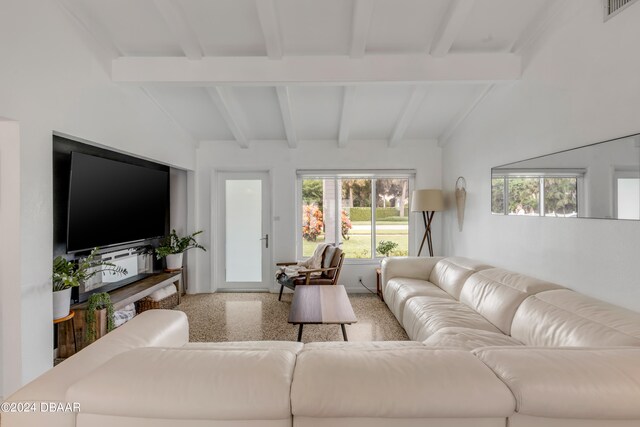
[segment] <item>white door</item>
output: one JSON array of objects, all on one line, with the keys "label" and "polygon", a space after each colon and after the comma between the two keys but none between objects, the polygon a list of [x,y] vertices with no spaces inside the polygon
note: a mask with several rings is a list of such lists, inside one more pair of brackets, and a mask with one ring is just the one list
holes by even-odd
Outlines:
[{"label": "white door", "polygon": [[270,227],[270,181],[268,172],[223,172],[218,175],[219,215],[218,229],[219,233],[218,259],[217,290],[235,291],[268,290],[273,281],[271,263],[271,251],[272,243]]}]

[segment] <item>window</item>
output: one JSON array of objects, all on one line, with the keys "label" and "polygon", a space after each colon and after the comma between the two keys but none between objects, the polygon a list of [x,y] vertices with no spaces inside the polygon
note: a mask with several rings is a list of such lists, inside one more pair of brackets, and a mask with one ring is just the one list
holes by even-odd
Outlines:
[{"label": "window", "polygon": [[493,214],[512,215],[546,216],[561,217],[578,217],[578,189],[583,175],[576,173],[555,174],[541,173],[527,173],[526,175],[510,174],[492,176],[492,201],[491,208]]},{"label": "window", "polygon": [[365,260],[383,256],[378,250],[381,242],[392,242],[393,249],[390,254],[396,256],[409,255],[410,220],[409,213],[409,197],[414,173],[338,173],[298,172],[300,209],[301,215],[299,247],[298,253],[303,257],[310,257],[319,243],[338,243],[345,252],[347,259]]}]

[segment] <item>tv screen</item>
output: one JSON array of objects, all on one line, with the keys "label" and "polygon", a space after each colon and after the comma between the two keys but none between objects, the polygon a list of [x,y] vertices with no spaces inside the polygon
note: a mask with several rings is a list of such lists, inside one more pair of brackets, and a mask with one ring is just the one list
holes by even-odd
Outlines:
[{"label": "tv screen", "polygon": [[67,252],[76,252],[91,249],[95,247],[104,247],[139,241],[164,235],[169,199],[169,173],[165,170],[158,170],[76,152],[72,152],[68,208],[67,239]]}]

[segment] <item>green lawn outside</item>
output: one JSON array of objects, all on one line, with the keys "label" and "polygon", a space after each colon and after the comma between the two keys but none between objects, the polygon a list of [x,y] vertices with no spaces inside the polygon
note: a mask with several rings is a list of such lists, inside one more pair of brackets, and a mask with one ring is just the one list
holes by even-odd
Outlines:
[{"label": "green lawn outside", "polygon": [[[346,258],[365,259],[371,258],[371,235],[370,230],[362,229],[357,230],[353,229],[349,232],[349,239],[343,241],[342,247],[346,254]],[[391,255],[408,255],[408,223],[407,228],[398,230],[397,229],[385,230],[377,226],[377,235],[378,241],[383,240],[392,241],[398,243],[398,248],[396,253]],[[322,233],[315,242],[303,240],[303,256],[308,257],[312,255],[316,246],[320,243],[324,242],[324,236]],[[376,225],[380,226],[385,224],[394,226],[403,225],[402,222],[395,221],[391,222],[377,221]],[[368,221],[351,222],[354,225],[371,225]]]}]

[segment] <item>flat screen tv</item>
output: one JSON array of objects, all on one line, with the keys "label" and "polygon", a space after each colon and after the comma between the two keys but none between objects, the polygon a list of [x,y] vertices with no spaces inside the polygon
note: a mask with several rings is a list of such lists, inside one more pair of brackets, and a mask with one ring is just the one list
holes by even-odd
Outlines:
[{"label": "flat screen tv", "polygon": [[169,201],[169,172],[131,164],[72,151],[68,206],[66,248],[68,253],[90,250],[95,247],[106,247],[142,241],[164,235],[166,231],[167,217]]}]

